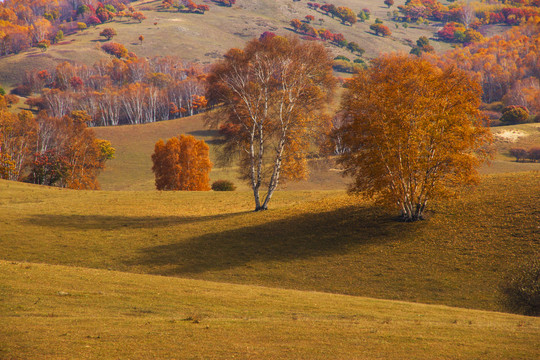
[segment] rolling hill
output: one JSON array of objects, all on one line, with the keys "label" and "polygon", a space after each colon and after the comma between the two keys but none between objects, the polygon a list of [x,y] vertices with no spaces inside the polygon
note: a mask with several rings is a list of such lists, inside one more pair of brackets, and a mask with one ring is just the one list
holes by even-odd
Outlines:
[{"label": "rolling hill", "polygon": [[304,292],[125,273],[82,268],[0,261],[0,357],[4,359],[92,359],[140,359],[157,358],[192,359],[255,358],[288,359],[341,359],[345,358],[380,359],[479,359],[533,359],[539,355],[536,341],[540,333],[540,323],[538,319],[506,314],[311,292]]},{"label": "rolling hill", "polygon": [[[208,0],[201,1],[212,7],[205,15],[158,11],[159,0],[134,2],[133,6],[138,10],[142,10],[147,18],[141,23],[127,19],[118,19],[68,36],[60,43],[52,46],[45,52],[35,48],[18,54],[5,57],[0,62],[0,84],[8,88],[21,81],[25,71],[49,69],[64,61],[73,61],[90,65],[101,59],[109,56],[99,49],[104,40],[99,34],[106,27],[115,28],[118,34],[113,40],[123,44],[131,51],[141,57],[148,57],[174,55],[188,61],[210,64],[221,57],[228,49],[242,46],[249,39],[260,36],[264,31],[272,31],[281,35],[294,34],[289,24],[293,18],[303,19],[307,15],[313,15],[316,19],[313,26],[344,34],[346,40],[356,42],[365,50],[364,59],[372,59],[383,53],[393,51],[409,52],[412,46],[420,36],[428,37],[437,51],[449,50],[451,45],[436,40],[433,36],[442,24],[419,25],[411,24],[407,29],[392,21],[389,14],[406,1],[398,0],[390,10],[380,0],[366,0],[360,4],[353,0],[337,0],[332,2],[339,6],[347,6],[357,12],[364,8],[370,9],[372,14],[370,20],[364,23],[359,22],[352,26],[343,25],[339,21],[307,7],[306,2],[294,2],[290,0],[264,0],[238,1],[234,7],[221,7]],[[391,28],[392,36],[387,38],[376,35],[368,28],[377,17],[382,20]],[[327,45],[335,55],[343,55],[354,58],[348,50],[332,45]],[[489,34],[499,33],[509,28],[500,26],[491,26],[485,29]],[[138,39],[140,35],[144,36],[145,41],[141,44]]]},{"label": "rolling hill", "polygon": [[251,195],[246,191],[232,192],[78,191],[0,181],[0,282],[0,357],[5,358],[175,358],[291,358],[321,359],[355,357],[370,359],[434,358],[447,359],[530,359],[540,355],[535,341],[540,331],[540,322],[535,318],[497,313],[500,281],[515,264],[539,255],[540,178],[537,172],[516,174],[499,174],[485,177],[481,186],[462,193],[456,200],[436,202],[431,209],[429,221],[407,224],[395,222],[392,214],[375,206],[372,202],[348,196],[341,191],[283,191],[276,194],[272,209],[264,213],[252,213]]},{"label": "rolling hill", "polygon": [[253,199],[249,191],[223,192],[79,191],[43,187],[4,181],[0,183],[0,238],[8,240],[0,243],[0,259],[87,267],[234,283],[327,292],[500,311],[497,290],[502,278],[518,263],[539,254],[538,217],[540,198],[540,178],[536,172],[516,174],[500,174],[487,176],[479,187],[466,190],[456,199],[432,203],[428,221],[406,224],[394,221],[395,214],[379,207],[367,200],[346,195],[343,190],[323,191],[277,191],[269,212],[253,213]]},{"label": "rolling hill", "polygon": [[[331,159],[310,159],[311,177],[305,181],[280,184],[268,211],[254,213],[251,190],[237,178],[236,165],[219,163],[217,132],[205,126],[204,114],[156,123],[94,128],[97,138],[109,140],[117,153],[99,176],[103,191],[77,191],[0,180],[0,359],[146,359],[150,358],[207,359],[540,359],[540,319],[502,312],[500,283],[518,264],[540,256],[540,163],[517,163],[508,154],[512,147],[528,148],[540,145],[540,124],[493,127],[495,156],[491,166],[483,166],[480,186],[461,189],[455,198],[437,200],[429,205],[428,220],[412,223],[397,222],[395,213],[366,198],[346,194],[347,183]],[[161,11],[158,0],[143,0],[132,3],[148,17],[142,23],[121,19],[73,34],[44,52],[35,49],[0,59],[0,83],[8,88],[21,81],[24,71],[51,68],[63,60],[90,64],[109,56],[99,49],[103,42],[98,33],[109,26],[119,33],[114,39],[141,57],[174,55],[207,65],[220,58],[225,51],[269,30],[281,35],[293,34],[289,20],[314,14],[316,26],[339,32],[365,49],[365,61],[389,51],[408,52],[418,37],[427,35],[438,52],[451,47],[432,38],[440,24],[402,26],[391,21],[389,13],[406,0],[398,0],[391,10],[380,0],[337,0],[332,2],[355,9],[370,8],[372,15],[370,21],[349,26],[308,8],[305,1],[279,0],[238,0],[234,8],[216,6],[211,0],[197,0],[212,7],[205,15]],[[210,180],[228,179],[236,183],[237,192],[210,192],[155,191],[151,157],[156,141],[180,134],[190,134],[209,143],[213,167]],[[378,37],[368,29],[376,17],[382,19],[394,32],[389,38]],[[327,44],[333,54],[355,58],[349,51]],[[482,30],[494,34],[507,29],[501,26],[489,26]]]}]

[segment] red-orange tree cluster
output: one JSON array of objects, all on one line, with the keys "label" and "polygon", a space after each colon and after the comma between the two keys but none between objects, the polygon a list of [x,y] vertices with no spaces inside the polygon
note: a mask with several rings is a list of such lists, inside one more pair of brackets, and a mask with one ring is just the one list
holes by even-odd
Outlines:
[{"label": "red-orange tree cluster", "polygon": [[503,100],[507,105],[519,105],[527,107],[533,115],[540,113],[540,84],[539,77],[540,69],[538,61],[540,57],[540,29],[538,20],[530,20],[527,24],[513,28],[509,31],[501,35],[494,36],[484,41],[473,43],[462,48],[457,48],[439,57],[433,55],[434,60],[440,64],[452,63],[478,77],[483,89],[483,102],[490,103]]},{"label": "red-orange tree cluster", "polygon": [[85,112],[75,111],[61,118],[52,118],[41,112],[35,119],[30,112],[24,111],[16,115],[0,109],[0,173],[4,179],[23,181],[46,185],[65,187],[76,189],[99,189],[97,178],[99,171],[104,168],[105,162],[113,157],[114,150],[108,141],[96,139],[94,132],[88,126],[91,119]]},{"label": "red-orange tree cluster", "polygon": [[0,55],[4,55],[19,52],[33,46],[39,46],[44,49],[51,43],[58,41],[62,36],[82,29],[80,24],[95,25],[109,21],[117,16],[130,17],[136,14],[133,8],[127,6],[130,0],[105,0],[101,2],[94,0],[81,1],[59,0],[52,1],[44,0],[6,0],[0,3]]},{"label": "red-orange tree cluster", "polygon": [[232,7],[232,5],[236,4],[236,0],[211,0],[214,2],[218,3],[218,4],[223,6]]},{"label": "red-orange tree cluster", "polygon": [[436,0],[407,0],[405,4],[398,6],[399,10],[403,15],[403,20],[409,22],[416,21],[420,19],[428,19],[436,21],[453,21],[462,23],[468,28],[469,26],[476,28],[482,24],[498,24],[517,25],[522,22],[540,15],[540,0],[500,1],[500,4],[485,4],[476,6],[475,9],[466,4],[460,3],[447,6]]},{"label": "red-orange tree cluster", "polygon": [[384,37],[390,36],[391,34],[391,30],[385,25],[381,23],[377,23],[370,25],[370,29],[374,31],[376,35],[380,35]]},{"label": "red-orange tree cluster", "polygon": [[341,20],[343,24],[350,24],[351,26],[357,22],[357,17],[355,12],[348,7],[340,6],[336,6],[332,4],[325,4],[321,5],[316,3],[308,3],[307,6],[315,10],[319,10],[325,14],[333,18],[337,18]]},{"label": "red-orange tree cluster", "polygon": [[466,28],[463,24],[455,22],[449,22],[444,25],[442,29],[437,32],[438,37],[443,40],[451,42],[468,43],[476,42],[480,41],[484,39],[483,35],[477,31],[471,28]]},{"label": "red-orange tree cluster", "polygon": [[191,0],[163,0],[159,7],[164,10],[171,9],[177,9],[178,12],[200,13],[204,14],[207,11],[209,11],[209,6],[202,4],[197,4]]},{"label": "red-orange tree cluster", "polygon": [[212,167],[209,157],[209,146],[202,140],[197,140],[192,135],[182,135],[171,138],[165,144],[162,139],[156,143],[154,153],[152,156],[153,165],[152,170],[155,175],[155,182],[157,190],[177,190],[200,191],[206,191],[210,190],[209,181],[209,173]]},{"label": "red-orange tree cluster", "polygon": [[186,63],[175,57],[161,57],[148,60],[135,58],[103,60],[90,67],[65,63],[60,64],[51,72],[44,70],[27,74],[23,85],[28,91],[40,92],[40,96],[30,98],[26,104],[46,110],[52,116],[61,117],[74,110],[84,110],[92,117],[94,125],[136,124],[159,121],[198,113],[206,107],[207,102],[204,96],[204,83],[205,75],[202,69],[190,63]]},{"label": "red-orange tree cluster", "polygon": [[290,23],[291,27],[298,33],[306,35],[307,37],[303,37],[304,40],[315,40],[319,37],[321,40],[333,42],[336,46],[345,47],[348,43],[343,34],[339,33],[333,33],[326,29],[316,29],[308,23],[301,21],[297,19],[293,19]]},{"label": "red-orange tree cluster", "polygon": [[123,58],[127,57],[129,53],[126,47],[122,44],[114,42],[110,42],[102,45],[101,47],[103,51],[118,58]]}]

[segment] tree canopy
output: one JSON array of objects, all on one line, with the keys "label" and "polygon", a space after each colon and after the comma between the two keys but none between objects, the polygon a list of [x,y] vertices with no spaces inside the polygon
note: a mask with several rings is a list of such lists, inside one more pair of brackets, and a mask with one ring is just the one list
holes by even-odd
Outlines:
[{"label": "tree canopy", "polygon": [[[268,36],[248,43],[244,49],[230,49],[223,60],[215,65],[208,77],[209,89],[207,98],[215,104],[223,105],[213,118],[216,124],[221,126],[221,131],[225,138],[227,154],[238,153],[241,164],[240,168],[243,178],[247,179],[253,190],[256,211],[266,209],[274,191],[277,187],[282,174],[289,179],[301,179],[307,175],[306,158],[310,138],[316,128],[321,126],[320,113],[334,85],[332,74],[332,61],[328,53],[322,45],[308,42],[301,42],[296,38],[288,38],[277,36]],[[259,191],[262,185],[267,186],[266,197],[261,201]]]},{"label": "tree canopy", "polygon": [[177,190],[200,191],[206,191],[210,190],[209,181],[209,175],[212,165],[209,158],[209,146],[202,140],[197,140],[191,135],[182,135],[169,139],[165,144],[163,140],[159,140],[155,145],[155,150],[152,156],[153,165],[152,169],[155,175],[155,182],[157,190]]},{"label": "tree canopy", "polygon": [[449,194],[449,190],[455,185],[473,183],[477,178],[476,168],[488,153],[483,150],[490,140],[490,133],[481,123],[482,116],[479,110],[481,91],[480,85],[463,71],[452,66],[441,69],[421,59],[403,55],[389,55],[375,60],[372,67],[359,73],[349,83],[342,105],[346,122],[341,131],[345,132],[344,146],[350,150],[341,156],[340,162],[346,169],[345,173],[355,178],[350,190],[364,193],[399,209],[404,220],[411,221],[422,219],[427,202],[437,196]]}]

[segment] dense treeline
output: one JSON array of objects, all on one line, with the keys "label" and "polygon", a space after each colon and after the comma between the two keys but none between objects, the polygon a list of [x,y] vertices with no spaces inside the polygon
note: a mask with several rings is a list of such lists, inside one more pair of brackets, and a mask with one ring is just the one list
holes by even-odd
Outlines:
[{"label": "dense treeline", "polygon": [[476,75],[480,80],[483,90],[483,102],[488,103],[502,101],[507,105],[518,105],[527,107],[532,114],[538,114],[540,110],[540,28],[537,20],[532,20],[522,26],[516,27],[501,35],[494,36],[484,41],[471,44],[465,47],[457,48],[440,56],[428,55],[436,58],[440,65],[447,63],[454,63],[459,67]]},{"label": "dense treeline", "polygon": [[474,3],[455,3],[447,6],[436,0],[407,0],[405,5],[398,6],[399,10],[402,14],[402,20],[408,22],[414,22],[427,19],[435,21],[448,22],[456,21],[464,24],[467,28],[471,27],[476,28],[481,25],[486,24],[499,24],[516,25],[533,17],[540,15],[540,11],[538,8],[540,1],[536,0],[510,1],[505,1],[498,4]]},{"label": "dense treeline", "polygon": [[16,115],[0,108],[0,177],[4,179],[23,181],[44,185],[65,187],[75,189],[99,189],[97,178],[99,171],[104,168],[105,162],[113,157],[114,150],[108,141],[97,139],[92,129],[87,126],[91,119],[84,111],[75,111],[63,117],[50,117],[43,111],[36,117],[26,110]]},{"label": "dense treeline", "polygon": [[110,21],[115,17],[124,18],[132,18],[139,21],[145,18],[143,14],[134,10],[129,4],[132,0],[105,0],[101,1],[90,0],[6,0],[0,3],[0,56],[19,52],[33,46],[37,46],[41,48],[46,48],[52,43],[61,41],[65,35],[79,30],[83,30],[88,26],[93,26]]},{"label": "dense treeline", "polygon": [[209,11],[209,6],[202,4],[197,4],[190,0],[163,0],[159,8],[165,10],[176,9],[176,11],[181,12],[198,13],[203,14],[207,11]]},{"label": "dense treeline", "polygon": [[29,98],[27,104],[47,111],[50,116],[61,117],[75,110],[85,110],[91,117],[93,126],[106,126],[124,124],[138,124],[166,120],[183,116],[191,116],[201,111],[206,105],[204,82],[205,74],[202,69],[193,64],[186,63],[175,57],[157,57],[149,60],[141,58],[101,60],[91,67],[83,65],[74,65],[67,62],[60,64],[51,72],[45,70],[27,73],[23,85],[26,92],[41,92],[40,96]]}]

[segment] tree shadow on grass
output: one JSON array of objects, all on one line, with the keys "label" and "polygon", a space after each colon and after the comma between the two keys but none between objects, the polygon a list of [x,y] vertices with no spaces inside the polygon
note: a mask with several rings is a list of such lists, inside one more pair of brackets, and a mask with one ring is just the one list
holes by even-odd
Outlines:
[{"label": "tree shadow on grass", "polygon": [[188,134],[198,137],[219,137],[220,135],[218,130],[196,130],[188,132]]},{"label": "tree shadow on grass", "polygon": [[85,230],[91,230],[95,229],[104,230],[115,230],[123,228],[132,229],[146,229],[167,227],[178,225],[220,220],[230,216],[235,216],[242,213],[237,213],[233,214],[226,214],[206,216],[164,216],[160,217],[142,216],[116,216],[94,215],[37,215],[29,217],[26,221],[29,224],[40,226],[70,229]]},{"label": "tree shadow on grass", "polygon": [[140,256],[126,263],[130,266],[147,266],[153,269],[154,274],[173,276],[182,276],[229,269],[246,265],[253,262],[290,261],[298,259],[345,253],[358,246],[393,241],[402,237],[405,233],[419,228],[408,224],[398,223],[386,212],[377,208],[367,207],[348,206],[333,211],[307,213],[261,224],[194,237],[178,243],[150,247],[140,250]]}]

